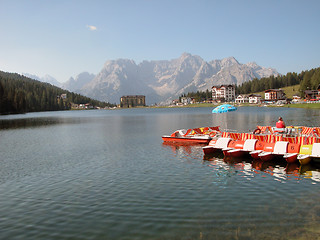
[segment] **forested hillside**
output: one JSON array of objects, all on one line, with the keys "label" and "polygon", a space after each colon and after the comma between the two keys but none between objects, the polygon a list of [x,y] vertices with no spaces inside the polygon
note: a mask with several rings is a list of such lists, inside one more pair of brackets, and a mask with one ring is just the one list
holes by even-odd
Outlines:
[{"label": "forested hillside", "polygon": [[[107,106],[113,106],[113,104],[101,102],[73,93],[51,85],[51,84],[40,82],[15,73],[8,73],[0,71],[0,114],[19,113],[31,112],[46,111],[67,110],[71,109],[71,104],[73,103],[78,104],[89,103],[94,106],[104,107]],[[65,99],[61,98],[61,94],[66,94],[67,98]]]},{"label": "forested hillside", "polygon": [[[295,85],[300,85],[299,90],[297,87],[297,93],[299,92],[302,98],[304,95],[304,90],[316,90],[320,83],[320,68],[315,68],[317,69],[312,69],[308,71],[304,71],[299,74],[295,73],[287,73],[286,75],[282,75],[275,77],[273,76],[265,78],[258,79],[256,78],[250,81],[244,83],[239,86],[236,86],[236,94],[247,94],[251,93],[262,92],[269,89],[275,89],[282,88]],[[196,91],[198,92],[190,92],[186,94],[183,94],[179,97],[190,97],[195,98],[195,100],[199,102],[207,100],[213,97],[207,92]]]},{"label": "forested hillside", "polygon": [[236,92],[239,94],[246,94],[256,92],[260,92],[269,89],[276,89],[293,85],[300,84],[299,92],[303,95],[303,92],[308,89],[313,90],[317,89],[320,83],[320,68],[315,68],[317,69],[312,69],[308,71],[304,71],[299,74],[295,73],[287,73],[286,75],[282,75],[277,77],[272,76],[267,78],[255,79],[251,81],[246,82],[241,85],[237,87]]},{"label": "forested hillside", "polygon": [[211,99],[212,99],[212,93],[211,89],[209,90],[204,91],[206,92],[201,91],[193,92],[188,92],[187,94],[183,94],[179,97],[179,101],[181,102],[181,98],[184,97],[194,98],[195,102],[200,102],[207,101]]}]

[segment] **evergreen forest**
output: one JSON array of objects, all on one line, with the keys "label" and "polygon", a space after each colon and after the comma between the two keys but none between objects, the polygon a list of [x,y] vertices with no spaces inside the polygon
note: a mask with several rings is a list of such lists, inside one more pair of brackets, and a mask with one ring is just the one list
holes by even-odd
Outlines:
[{"label": "evergreen forest", "polygon": [[[242,84],[236,87],[236,94],[247,94],[259,92],[264,91],[270,89],[277,89],[285,87],[299,84],[300,87],[297,93],[302,97],[304,97],[304,90],[317,90],[320,84],[320,67],[306,71],[303,71],[299,74],[290,72],[285,75],[276,76],[272,76],[260,79],[256,78],[250,81],[245,82]],[[179,97],[190,97],[195,98],[196,102],[208,101],[211,97],[208,90],[204,92],[199,91],[195,92],[190,92],[186,94],[183,94]]]},{"label": "evergreen forest", "polygon": [[[0,71],[0,114],[24,113],[29,112],[51,111],[66,110],[70,110],[73,103],[74,104],[84,104],[88,103],[96,107],[111,107],[116,105],[113,104],[102,102],[59,88],[50,84],[31,79],[19,74],[13,73],[9,73]],[[67,97],[65,99],[61,97],[64,93]]]}]

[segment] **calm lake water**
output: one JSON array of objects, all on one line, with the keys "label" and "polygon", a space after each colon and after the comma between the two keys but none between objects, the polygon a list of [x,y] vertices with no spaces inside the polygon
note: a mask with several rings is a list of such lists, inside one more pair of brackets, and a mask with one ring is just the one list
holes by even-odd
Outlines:
[{"label": "calm lake water", "polygon": [[224,128],[242,131],[254,130],[257,125],[274,125],[279,116],[283,117],[287,125],[297,125],[320,126],[320,110],[242,107],[235,112],[215,115],[211,114],[212,108],[183,108],[104,110],[33,113],[22,115],[0,116],[0,239],[189,239],[318,239],[320,235],[320,175],[318,166],[312,165],[301,167],[297,164],[273,163],[261,163],[246,159],[230,161],[217,157],[205,159],[200,145],[182,146],[164,145],[160,136],[171,133],[177,129],[219,125]]}]

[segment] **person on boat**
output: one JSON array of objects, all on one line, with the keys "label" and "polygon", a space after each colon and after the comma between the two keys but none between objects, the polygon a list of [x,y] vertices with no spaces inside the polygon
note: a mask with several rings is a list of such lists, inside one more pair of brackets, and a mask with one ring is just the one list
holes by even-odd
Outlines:
[{"label": "person on boat", "polygon": [[274,130],[275,133],[286,133],[287,131],[285,124],[282,118],[283,117],[279,117],[278,122],[276,124],[276,128]]},{"label": "person on boat", "polygon": [[283,117],[279,117],[279,119],[277,123],[276,124],[276,128],[285,128],[286,127],[284,122],[282,118]]}]

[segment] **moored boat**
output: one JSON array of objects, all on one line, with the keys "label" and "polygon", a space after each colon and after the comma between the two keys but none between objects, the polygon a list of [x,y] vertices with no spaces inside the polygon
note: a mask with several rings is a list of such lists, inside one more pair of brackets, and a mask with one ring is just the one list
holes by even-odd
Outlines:
[{"label": "moored boat", "polygon": [[320,162],[320,143],[315,143],[311,145],[304,145],[303,148],[304,152],[303,153],[298,155],[298,157],[297,157],[301,165],[302,164],[308,164],[311,160],[315,162]]},{"label": "moored boat", "polygon": [[204,154],[211,154],[221,150],[227,148],[229,144],[232,140],[231,138],[219,137],[221,138],[211,140],[208,146],[202,147]]},{"label": "moored boat", "polygon": [[164,142],[179,142],[190,143],[207,144],[211,141],[211,137],[207,135],[201,136],[191,136],[187,137],[181,136],[169,136],[163,135],[162,138]]},{"label": "moored boat", "polygon": [[237,144],[236,143],[234,149],[228,150],[229,151],[224,151],[225,156],[229,156],[237,158],[243,157],[247,155],[249,155],[250,152],[258,150],[263,150],[264,144],[264,143],[256,139],[248,139],[244,141],[240,140],[239,140]]},{"label": "moored boat", "polygon": [[310,163],[311,161],[311,156],[309,155],[299,154],[298,156],[297,154],[297,159],[301,165],[306,165]]},{"label": "moored boat", "polygon": [[272,143],[264,142],[263,150],[259,149],[260,150],[255,150],[248,153],[250,154],[252,158],[256,159],[260,159],[264,161],[270,160],[274,157],[270,156],[272,155],[266,154],[273,151],[275,143]]},{"label": "moored boat", "polygon": [[246,141],[239,140],[235,140],[237,141],[232,140],[228,146],[227,148],[222,149],[224,156],[233,157],[240,157],[241,154],[237,152],[238,150],[243,149],[244,143]]},{"label": "moored boat", "polygon": [[[280,133],[276,129],[269,126],[257,126],[257,129],[253,131],[253,134],[248,133],[228,133],[234,139],[238,139],[244,140],[248,138],[256,139],[261,142],[265,145],[263,149],[256,149],[249,152],[252,158],[256,159],[260,159],[265,161],[269,161],[275,158],[283,157],[288,163],[293,163],[300,159],[301,164],[303,164],[313,159],[314,162],[320,162],[320,148],[318,154],[314,153],[312,157],[309,152],[310,158],[299,153],[301,146],[307,143],[313,146],[317,146],[317,144],[320,144],[320,127],[305,127],[301,126],[295,127],[292,126],[285,130]],[[223,150],[225,156],[233,156],[237,157],[237,155],[242,156],[243,153],[239,153],[242,151],[241,147],[230,149],[229,147]],[[226,135],[223,131],[222,135]],[[275,145],[278,146],[274,149]],[[247,134],[247,136],[243,135]]]},{"label": "moored boat", "polygon": [[289,142],[287,147],[287,151],[286,153],[282,155],[285,160],[289,163],[293,163],[297,162],[297,155],[299,152],[301,148],[301,147],[300,143],[291,143]]},{"label": "moored boat", "polygon": [[[292,163],[298,161],[303,165],[309,163],[311,159],[311,157],[307,157],[307,155],[310,155],[312,150],[312,145],[303,145],[295,144],[299,146],[295,148],[297,149],[297,150],[289,152],[282,157],[289,163]],[[291,150],[291,148],[288,149]]]},{"label": "moored boat", "polygon": [[173,133],[170,135],[166,135],[162,136],[162,138],[164,142],[180,143],[187,143],[185,144],[191,143],[204,144],[208,144],[211,140],[219,131],[219,127],[202,127],[204,128],[187,129],[189,130],[183,129],[177,130]]},{"label": "moored boat", "polygon": [[262,161],[270,161],[274,159],[275,157],[282,156],[287,153],[288,146],[289,142],[285,141],[279,141],[275,143],[274,144],[272,148],[274,150],[270,151],[265,151],[261,153],[258,155]]},{"label": "moored boat", "polygon": [[[240,158],[249,155],[255,159],[259,159],[263,161],[269,161],[275,158],[280,158],[284,159],[289,163],[296,163],[299,159],[300,165],[305,164],[312,159],[316,162],[320,162],[320,127],[305,127],[301,126],[297,127],[291,127],[280,133],[276,129],[269,126],[257,126],[256,131],[245,133],[220,131],[219,127],[208,127],[184,130],[186,129],[177,130],[169,136],[162,136],[163,141],[166,143],[176,143],[183,144],[187,143],[204,144],[209,144],[202,148],[205,155],[217,152],[223,152],[225,157]],[[312,148],[312,151],[304,152],[303,148]]]}]

